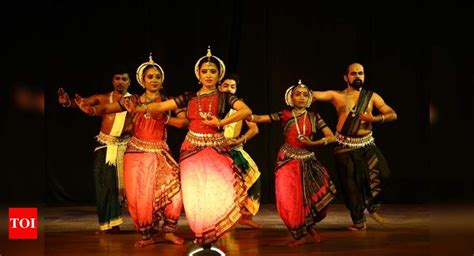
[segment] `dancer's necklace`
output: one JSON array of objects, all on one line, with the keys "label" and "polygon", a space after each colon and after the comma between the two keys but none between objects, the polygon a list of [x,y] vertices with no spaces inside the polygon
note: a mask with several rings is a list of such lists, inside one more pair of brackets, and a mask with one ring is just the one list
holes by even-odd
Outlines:
[{"label": "dancer's necklace", "polygon": [[[208,117],[212,116],[212,105],[214,98],[214,96],[213,95],[210,101],[209,100],[208,110],[207,112],[203,112],[201,103],[201,99],[202,93],[197,92],[199,93],[197,94],[198,102],[198,110],[199,114],[203,119],[207,119]],[[208,92],[206,95],[215,92],[215,90]]]},{"label": "dancer's necklace", "polygon": [[293,110],[292,109],[292,114],[294,119],[297,131],[297,138],[300,140],[304,140],[304,136],[306,135],[306,121],[307,113],[306,109],[302,111],[304,116],[302,130],[303,130],[302,134],[298,123],[298,120],[295,113],[297,111]]}]

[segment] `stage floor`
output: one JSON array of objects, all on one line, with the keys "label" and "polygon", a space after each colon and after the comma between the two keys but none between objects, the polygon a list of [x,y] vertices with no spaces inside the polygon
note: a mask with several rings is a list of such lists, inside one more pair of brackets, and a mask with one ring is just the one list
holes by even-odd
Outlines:
[{"label": "stage floor", "polygon": [[[447,214],[431,207],[420,205],[384,205],[380,213],[389,220],[390,224],[380,225],[368,217],[366,231],[346,231],[345,228],[351,224],[349,213],[342,204],[330,205],[328,216],[317,226],[321,236],[321,244],[312,244],[308,238],[307,244],[294,248],[287,247],[287,243],[292,238],[277,213],[274,205],[263,205],[255,220],[265,227],[259,231],[238,225],[231,236],[222,241],[218,246],[228,255],[439,255],[445,254],[443,250],[451,255],[474,255],[474,207],[467,206],[457,207],[456,216],[448,217],[453,220],[447,225],[432,225],[438,223],[446,223]],[[95,208],[91,206],[85,207],[66,207],[42,208],[42,214],[45,218],[44,232],[38,242],[43,243],[43,248],[37,251],[39,255],[168,255],[176,256],[185,255],[197,245],[192,244],[193,235],[187,224],[184,214],[180,218],[177,234],[184,237],[187,242],[182,247],[163,242],[144,248],[134,248],[134,242],[140,237],[133,229],[132,221],[128,215],[124,216],[121,234],[96,235],[97,221]],[[29,251],[24,240],[8,240],[9,254],[0,252],[1,256],[15,255],[22,250]],[[464,254],[457,254],[453,252],[461,252]]]}]

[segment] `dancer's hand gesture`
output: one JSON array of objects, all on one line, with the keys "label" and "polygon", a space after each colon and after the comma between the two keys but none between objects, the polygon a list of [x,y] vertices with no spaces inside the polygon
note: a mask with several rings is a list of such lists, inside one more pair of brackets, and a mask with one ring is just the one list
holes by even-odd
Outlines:
[{"label": "dancer's hand gesture", "polygon": [[59,88],[58,91],[58,100],[59,104],[63,105],[65,107],[69,107],[71,105],[71,101],[67,93],[68,92],[65,92],[63,88]]},{"label": "dancer's hand gesture", "polygon": [[134,97],[125,97],[120,100],[122,104],[128,112],[129,112],[133,113],[138,112],[139,109],[137,109],[136,101]]},{"label": "dancer's hand gesture", "polygon": [[87,114],[91,116],[93,116],[95,115],[95,111],[94,107],[90,105],[87,101],[78,94],[75,94],[75,98],[74,100],[77,105],[80,109],[82,111]]},{"label": "dancer's hand gesture", "polygon": [[302,143],[306,145],[311,146],[313,145],[313,142],[309,137],[302,135],[300,136],[298,136],[298,138]]},{"label": "dancer's hand gesture", "polygon": [[215,116],[208,116],[207,119],[204,120],[203,123],[209,126],[216,127],[219,129],[220,127],[220,120]]}]

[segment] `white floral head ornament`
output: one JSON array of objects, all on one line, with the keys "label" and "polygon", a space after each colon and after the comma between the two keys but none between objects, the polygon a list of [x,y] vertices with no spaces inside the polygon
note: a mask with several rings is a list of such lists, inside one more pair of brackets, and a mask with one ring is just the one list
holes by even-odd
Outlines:
[{"label": "white floral head ornament", "polygon": [[210,47],[208,45],[207,54],[199,59],[198,60],[195,65],[195,74],[198,80],[199,80],[199,64],[204,58],[208,58],[208,64],[210,61],[210,57],[214,58],[219,62],[220,68],[219,80],[220,82],[223,78],[225,74],[225,65],[223,61],[221,59],[214,55],[212,55]]},{"label": "white floral head ornament", "polygon": [[147,67],[152,66],[156,67],[161,73],[162,78],[162,82],[164,82],[165,76],[164,72],[160,65],[159,65],[153,61],[152,57],[152,53],[150,53],[149,57],[149,61],[143,63],[137,68],[136,75],[136,79],[139,84],[144,88],[145,88],[145,86],[143,76],[144,71]]},{"label": "white floral head ornament", "polygon": [[285,93],[285,101],[288,106],[293,107],[294,107],[293,101],[292,100],[292,96],[293,90],[297,87],[307,88],[309,92],[310,96],[310,100],[309,98],[307,105],[304,107],[309,108],[312,103],[312,92],[306,85],[302,84],[301,80],[300,78],[297,85],[294,85],[288,88]]}]

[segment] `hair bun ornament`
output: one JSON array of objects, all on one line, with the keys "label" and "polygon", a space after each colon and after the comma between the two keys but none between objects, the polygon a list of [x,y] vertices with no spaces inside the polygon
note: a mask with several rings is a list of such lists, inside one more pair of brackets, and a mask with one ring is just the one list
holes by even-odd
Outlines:
[{"label": "hair bun ornament", "polygon": [[297,85],[290,86],[286,91],[285,94],[285,102],[287,106],[294,107],[294,104],[292,100],[292,96],[293,90],[297,88],[298,87],[307,88],[309,92],[310,99],[305,107],[308,108],[309,108],[312,103],[312,91],[306,85],[302,83],[301,79],[300,78],[297,84]]},{"label": "hair bun ornament", "polygon": [[137,68],[136,75],[136,79],[139,84],[144,88],[145,88],[145,85],[143,79],[143,73],[145,69],[149,66],[153,66],[157,68],[158,68],[161,73],[162,78],[162,82],[164,82],[165,76],[164,72],[161,66],[153,61],[152,54],[151,52],[150,52],[148,61],[143,63]]},{"label": "hair bun ornament", "polygon": [[225,74],[225,70],[226,70],[224,62],[219,58],[217,56],[213,55],[212,54],[210,46],[208,46],[207,53],[206,55],[198,59],[198,60],[195,65],[195,74],[197,79],[199,80],[199,64],[204,58],[208,58],[208,61],[210,61],[211,57],[216,59],[219,63],[220,67],[219,81],[220,81],[224,78]]}]

